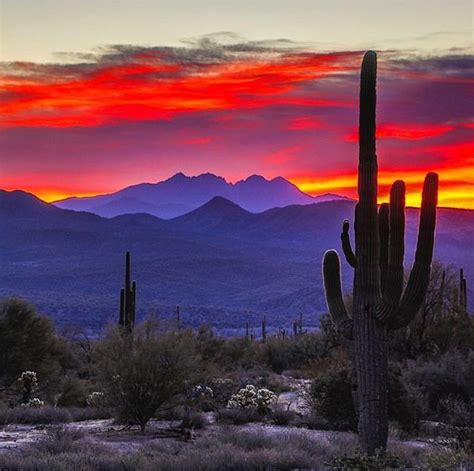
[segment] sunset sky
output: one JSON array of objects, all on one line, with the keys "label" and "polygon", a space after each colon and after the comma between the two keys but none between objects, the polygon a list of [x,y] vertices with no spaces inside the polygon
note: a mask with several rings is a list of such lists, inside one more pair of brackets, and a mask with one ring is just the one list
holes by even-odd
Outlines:
[{"label": "sunset sky", "polygon": [[283,176],[310,194],[335,193],[355,197],[357,164],[358,74],[364,49],[376,49],[379,55],[377,118],[380,196],[383,202],[391,181],[401,178],[407,183],[407,203],[417,206],[424,173],[436,170],[440,175],[440,206],[474,208],[474,57],[472,51],[472,1],[403,0],[371,1],[327,0],[196,0],[192,1],[110,0],[0,0],[0,188],[27,190],[48,201],[68,197],[112,192],[134,183],[161,181],[180,171],[190,175],[212,172],[234,182],[256,173],[269,178]]}]

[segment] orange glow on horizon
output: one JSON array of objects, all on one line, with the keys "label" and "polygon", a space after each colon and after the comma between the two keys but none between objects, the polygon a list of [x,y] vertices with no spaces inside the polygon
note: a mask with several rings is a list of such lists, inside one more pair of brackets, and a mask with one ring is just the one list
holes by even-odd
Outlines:
[{"label": "orange glow on horizon", "polygon": [[[439,172],[440,182],[438,205],[442,207],[461,208],[474,210],[474,185],[468,181],[463,181],[472,171],[471,166],[466,168],[444,169]],[[298,177],[292,178],[289,180],[302,191],[315,196],[326,193],[332,193],[357,199],[357,176],[355,172],[350,174],[343,174],[327,176],[309,177]],[[416,171],[409,171],[385,172],[379,170],[379,178],[378,203],[387,202],[389,198],[390,187],[395,180],[403,180],[406,185],[406,206],[419,207],[421,203],[421,196],[423,180],[428,170]]]},{"label": "orange glow on horizon", "polygon": [[[474,210],[474,184],[461,180],[459,176],[465,175],[473,170],[469,168],[464,168],[458,173],[459,169],[445,169],[440,172],[440,186],[438,204],[441,207],[461,208]],[[310,176],[296,177],[287,179],[302,191],[314,196],[326,193],[332,193],[357,199],[357,173],[350,174],[340,174],[321,176]],[[398,179],[404,180],[407,186],[406,201],[407,206],[420,207],[422,184],[427,171],[422,171],[413,171],[409,173],[403,171],[391,172],[379,171],[379,203],[387,202],[391,184]],[[102,195],[120,190],[122,188],[105,188],[96,192],[86,191],[79,191],[75,189],[38,187],[23,187],[21,190],[29,192],[49,203],[71,197],[86,197]],[[2,188],[9,191],[19,188],[9,187]],[[130,185],[139,183],[130,181]]]}]

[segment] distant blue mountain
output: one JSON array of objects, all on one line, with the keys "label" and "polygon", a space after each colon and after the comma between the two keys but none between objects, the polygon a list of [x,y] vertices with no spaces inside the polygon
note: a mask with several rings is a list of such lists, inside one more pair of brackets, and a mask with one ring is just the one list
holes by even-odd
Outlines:
[{"label": "distant blue mountain", "polygon": [[[256,327],[265,313],[269,327],[289,327],[298,312],[303,312],[306,326],[317,326],[319,316],[326,311],[321,276],[321,261],[324,251],[330,248],[339,248],[341,224],[345,218],[353,219],[354,201],[339,200],[307,205],[292,205],[255,214],[222,197],[214,197],[198,208],[186,214],[170,220],[161,219],[148,214],[127,214],[108,219],[89,213],[60,209],[22,191],[7,192],[0,190],[0,219],[2,226],[0,233],[0,296],[22,296],[35,302],[42,312],[50,314],[59,325],[75,324],[97,333],[107,322],[116,320],[124,272],[124,252],[132,251],[132,274],[138,285],[138,314],[141,318],[152,312],[164,317],[172,315],[179,304],[185,323],[195,326],[206,322],[224,330],[244,328],[246,320]],[[468,280],[474,279],[474,252],[472,248],[472,228],[474,224],[474,211],[441,208],[438,212],[435,259],[464,268]],[[419,211],[410,207],[407,211],[406,268],[410,267],[414,252]],[[343,282],[346,294],[352,290],[352,269],[342,260]],[[469,300],[474,299],[470,282],[468,281]]]},{"label": "distant blue mountain", "polygon": [[86,211],[110,218],[118,215],[132,213],[148,213],[164,219],[168,219],[185,214],[201,206],[216,196],[221,196],[237,204],[248,211],[258,213],[276,207],[283,207],[295,204],[305,205],[332,200],[346,199],[337,195],[327,194],[316,197],[311,196],[301,191],[293,184],[281,177],[268,180],[260,176],[254,175],[234,184],[226,182],[224,178],[208,173],[193,177],[186,177],[183,173],[179,173],[164,181],[156,183],[144,183],[128,187],[111,194],[82,198],[74,197],[65,199],[54,203],[57,207],[79,211]]}]

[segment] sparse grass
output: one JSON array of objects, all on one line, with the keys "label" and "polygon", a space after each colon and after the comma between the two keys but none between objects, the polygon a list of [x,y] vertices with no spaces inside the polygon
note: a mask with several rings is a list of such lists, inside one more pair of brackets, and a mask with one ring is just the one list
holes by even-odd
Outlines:
[{"label": "sparse grass", "polygon": [[354,434],[340,433],[325,437],[310,431],[291,428],[253,428],[245,429],[230,426],[207,431],[192,442],[184,442],[165,440],[152,440],[136,452],[121,453],[113,452],[110,447],[93,442],[82,433],[53,426],[44,439],[30,446],[26,453],[17,452],[0,455],[0,469],[28,471],[57,471],[67,469],[79,469],[83,471],[102,470],[185,471],[198,470],[202,471],[233,470],[287,470],[296,469],[381,471],[395,466],[399,469],[434,470],[459,470],[473,469],[474,457],[458,451],[417,447],[395,440],[390,441],[388,455],[368,459],[357,453],[357,439]]},{"label": "sparse grass", "polygon": [[111,418],[111,414],[106,410],[102,408],[88,407],[71,407],[67,409],[72,417],[72,421],[76,422],[88,420],[94,420],[107,419]]},{"label": "sparse grass", "polygon": [[241,409],[226,408],[218,410],[218,421],[222,423],[227,424],[240,425],[252,422],[256,422],[262,419],[261,415],[255,410],[251,409]]},{"label": "sparse grass", "polygon": [[111,416],[101,409],[86,407],[88,408],[81,408],[77,407],[67,408],[46,406],[39,408],[16,407],[12,408],[0,408],[0,426],[10,424],[54,424],[67,423],[86,420],[93,420],[109,418]]},{"label": "sparse grass", "polygon": [[271,412],[270,416],[272,421],[275,425],[286,426],[293,422],[295,420],[296,416],[295,412],[288,409],[284,407],[277,405]]},{"label": "sparse grass", "polygon": [[186,414],[183,416],[181,426],[188,429],[203,429],[206,425],[206,420],[204,415],[202,412],[194,411],[190,411],[189,414]]},{"label": "sparse grass", "polygon": [[37,408],[15,407],[13,408],[8,408],[0,409],[0,425],[15,424],[49,424],[68,423],[73,421],[73,418],[69,410],[64,408],[47,407]]}]

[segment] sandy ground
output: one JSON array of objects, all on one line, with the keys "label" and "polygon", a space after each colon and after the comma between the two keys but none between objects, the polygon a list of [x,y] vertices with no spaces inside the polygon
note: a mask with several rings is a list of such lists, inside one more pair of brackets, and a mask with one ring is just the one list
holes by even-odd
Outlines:
[{"label": "sandy ground", "polygon": [[[112,419],[105,420],[88,420],[60,425],[65,429],[82,431],[91,442],[107,446],[119,453],[127,453],[137,451],[144,446],[157,440],[181,441],[184,439],[171,431],[179,426],[179,421],[159,421],[153,420],[148,423],[146,433],[142,434],[137,427],[129,428],[114,424]],[[31,444],[45,437],[49,428],[55,426],[9,424],[0,429],[0,453],[17,452]],[[328,442],[344,432],[310,430],[294,427],[272,425],[259,423],[251,423],[246,425],[232,426],[233,430],[248,430],[267,435],[274,435],[290,433],[300,433],[308,436],[318,442]],[[293,380],[290,391],[281,393],[276,403],[279,407],[290,410],[302,415],[308,412],[309,408],[305,398],[309,382],[305,380]],[[205,434],[216,434],[224,427],[215,423],[215,413],[209,413],[205,415],[208,423],[206,428],[193,433],[194,438]],[[425,442],[413,440],[405,443],[416,448],[422,448],[430,445]]]},{"label": "sandy ground", "polygon": [[[119,453],[127,453],[138,451],[144,446],[158,440],[174,441],[183,439],[168,435],[170,428],[176,427],[179,422],[157,421],[150,421],[146,431],[143,435],[136,427],[124,430],[123,426],[114,425],[111,419],[109,420],[94,420],[70,423],[62,425],[66,429],[83,431],[91,442],[107,446]],[[43,438],[46,434],[49,426],[9,425],[0,430],[0,453],[19,451],[30,444]],[[347,435],[347,432],[341,432],[310,430],[301,428],[255,423],[231,427],[235,430],[246,430],[267,435],[275,435],[291,433],[304,434],[319,443],[329,442],[338,436]],[[194,438],[206,434],[216,434],[225,427],[218,425],[210,424],[203,430],[194,432]],[[424,448],[430,445],[425,442],[412,440],[404,443],[415,448]]]}]

